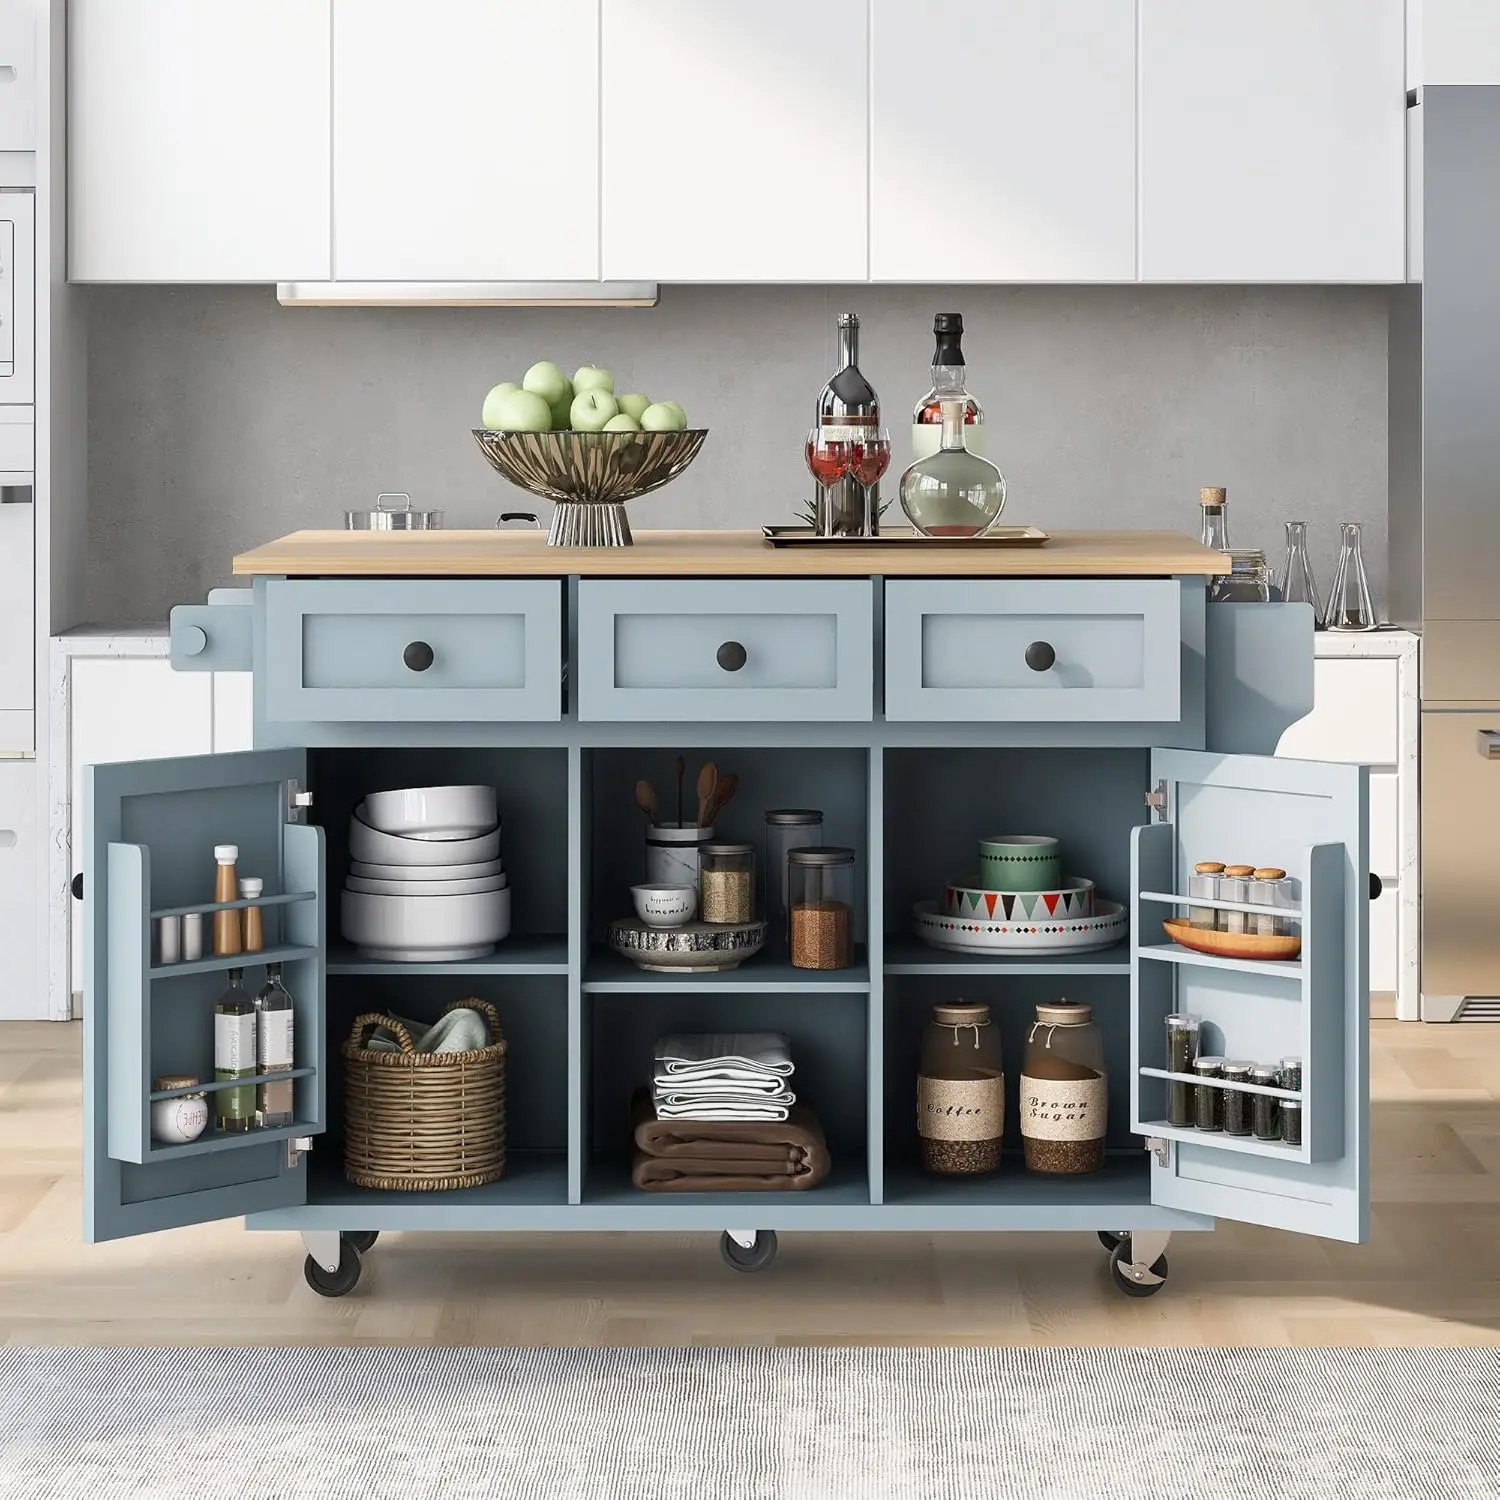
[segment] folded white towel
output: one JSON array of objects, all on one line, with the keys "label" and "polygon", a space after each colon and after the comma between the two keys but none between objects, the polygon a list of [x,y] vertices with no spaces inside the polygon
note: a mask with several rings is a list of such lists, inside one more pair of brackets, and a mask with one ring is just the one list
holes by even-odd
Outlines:
[{"label": "folded white towel", "polygon": [[727,1102],[675,1104],[658,1099],[655,1106],[657,1117],[664,1120],[737,1121],[762,1121],[779,1122],[788,1119],[790,1105],[767,1102]]},{"label": "folded white towel", "polygon": [[656,1045],[656,1070],[659,1075],[714,1077],[740,1077],[789,1076],[794,1070],[787,1037],[774,1033],[671,1035],[659,1039]]}]

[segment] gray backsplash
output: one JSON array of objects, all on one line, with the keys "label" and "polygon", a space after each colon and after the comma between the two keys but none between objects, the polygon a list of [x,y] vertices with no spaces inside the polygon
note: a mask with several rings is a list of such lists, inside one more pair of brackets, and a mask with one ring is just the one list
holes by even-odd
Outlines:
[{"label": "gray backsplash", "polygon": [[862,314],[861,366],[882,395],[900,466],[910,406],[926,387],[933,311],[962,310],[971,387],[988,409],[988,448],[1010,483],[1006,519],[1056,528],[1196,528],[1199,485],[1228,485],[1234,543],[1266,546],[1279,564],[1285,518],[1310,519],[1316,572],[1328,587],[1342,518],[1366,522],[1367,563],[1380,600],[1386,573],[1387,293],[1380,288],[880,287],[668,287],[654,310],[281,309],[269,288],[94,288],[89,294],[89,612],[96,621],[150,620],[228,580],[233,554],[294,528],[339,526],[343,509],[369,506],[379,490],[405,490],[458,526],[489,526],[500,510],[541,506],[490,471],[469,437],[487,388],[541,358],[613,367],[622,388],[678,399],[711,436],[695,466],[670,488],[631,505],[635,527],[749,527],[790,519],[810,489],[801,450],[815,395],[831,372],[834,314],[848,307]]}]

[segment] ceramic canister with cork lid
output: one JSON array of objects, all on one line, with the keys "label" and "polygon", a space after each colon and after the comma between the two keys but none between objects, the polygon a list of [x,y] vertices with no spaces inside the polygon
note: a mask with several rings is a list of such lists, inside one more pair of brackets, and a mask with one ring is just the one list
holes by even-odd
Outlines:
[{"label": "ceramic canister with cork lid", "polygon": [[1037,1006],[1020,1080],[1020,1119],[1026,1167],[1035,1173],[1082,1174],[1099,1170],[1103,1166],[1107,1119],[1108,1082],[1104,1066],[1103,1041],[1089,1006],[1064,1000]]},{"label": "ceramic canister with cork lid", "polygon": [[1000,1037],[986,1004],[960,1002],[935,1006],[923,1034],[917,1093],[917,1125],[922,1166],[929,1172],[945,1175],[973,1175],[998,1170],[1003,1136],[1004,1090]]}]

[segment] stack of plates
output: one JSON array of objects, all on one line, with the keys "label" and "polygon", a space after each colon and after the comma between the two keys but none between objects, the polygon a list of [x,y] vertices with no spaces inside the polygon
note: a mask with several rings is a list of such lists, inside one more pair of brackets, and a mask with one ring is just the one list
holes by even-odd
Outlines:
[{"label": "stack of plates", "polygon": [[355,810],[350,822],[350,871],[342,897],[342,934],[365,957],[392,962],[460,961],[486,957],[510,931],[511,896],[500,855],[500,827],[492,786],[449,786],[395,790],[371,794]]},{"label": "stack of plates", "polygon": [[1015,952],[1076,951],[1110,946],[1125,937],[1129,923],[1122,905],[1097,897],[1092,880],[1064,876],[1053,890],[1006,891],[955,883],[946,888],[943,901],[920,901],[914,910],[917,935],[934,947],[971,952]]}]

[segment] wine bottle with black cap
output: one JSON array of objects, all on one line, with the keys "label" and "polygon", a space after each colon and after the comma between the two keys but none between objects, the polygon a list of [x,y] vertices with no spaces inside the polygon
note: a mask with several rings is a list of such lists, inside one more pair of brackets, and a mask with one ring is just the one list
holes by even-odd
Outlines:
[{"label": "wine bottle with black cap", "polygon": [[966,366],[962,348],[963,320],[961,313],[939,313],[934,318],[935,348],[931,366],[932,388],[915,405],[912,422],[912,454],[914,462],[932,455],[941,447],[943,414],[942,405],[946,400],[964,401],[965,444],[970,452],[983,455],[984,410],[966,389]]}]

